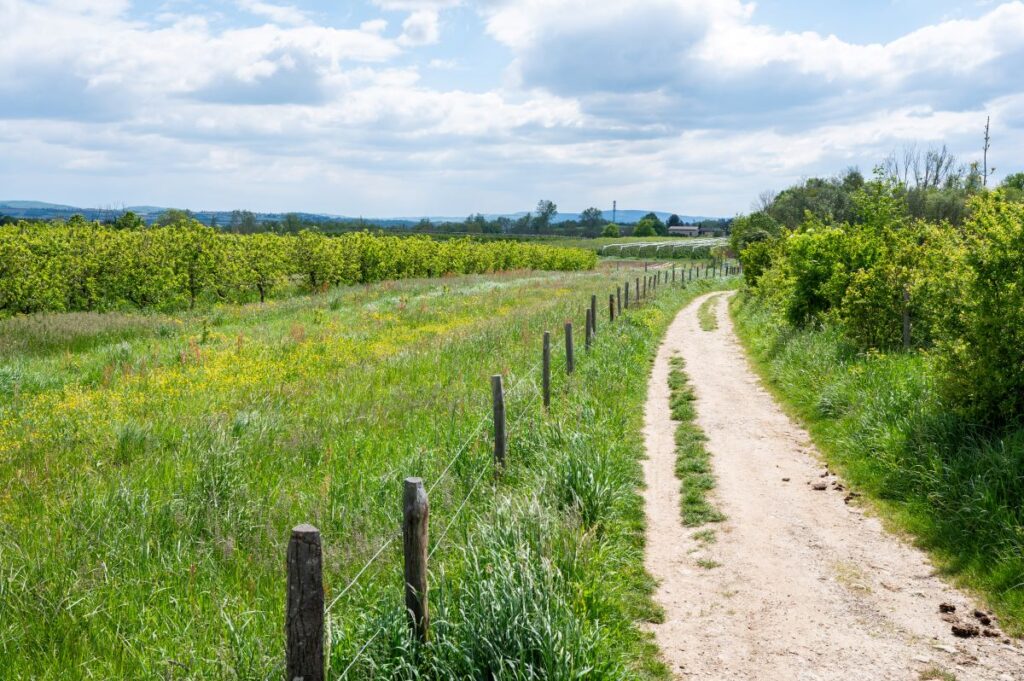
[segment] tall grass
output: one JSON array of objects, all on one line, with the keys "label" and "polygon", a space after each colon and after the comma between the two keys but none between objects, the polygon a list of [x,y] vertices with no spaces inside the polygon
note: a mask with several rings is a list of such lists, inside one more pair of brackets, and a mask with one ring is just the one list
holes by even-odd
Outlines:
[{"label": "tall grass", "polygon": [[1024,429],[1014,427],[997,436],[987,435],[943,406],[937,388],[937,373],[931,357],[923,353],[859,354],[835,328],[795,330],[777,321],[751,297],[738,296],[732,308],[739,333],[771,387],[808,426],[832,463],[837,464],[853,483],[879,501],[885,514],[899,527],[909,531],[921,546],[930,549],[944,571],[962,583],[979,591],[1003,617],[1003,626],[1018,634],[1024,631],[1024,506]]},{"label": "tall grass", "polygon": [[[579,352],[577,373],[569,378],[556,358],[553,408],[543,415],[531,370],[539,356],[541,332],[581,316],[591,293],[605,294],[617,281],[605,273],[492,275],[359,286],[258,306],[224,307],[172,321],[167,329],[35,354],[8,353],[0,358],[0,377],[18,387],[0,393],[0,670],[1,678],[277,678],[283,662],[284,554],[290,526],[309,521],[322,530],[329,603],[399,527],[401,479],[413,474],[435,483],[464,442],[470,442],[431,494],[434,543],[431,574],[434,626],[430,644],[419,648],[408,636],[401,604],[401,550],[392,543],[330,611],[330,661],[335,677],[373,637],[348,678],[660,678],[666,673],[635,620],[657,618],[642,565],[642,515],[639,498],[642,406],[652,351],[673,313],[708,283],[685,290],[662,288],[656,301],[603,328],[591,353]],[[506,375],[510,424],[509,468],[499,479],[485,473],[491,465],[488,426],[474,430],[489,413],[489,375]],[[455,519],[442,544],[439,531]]]}]

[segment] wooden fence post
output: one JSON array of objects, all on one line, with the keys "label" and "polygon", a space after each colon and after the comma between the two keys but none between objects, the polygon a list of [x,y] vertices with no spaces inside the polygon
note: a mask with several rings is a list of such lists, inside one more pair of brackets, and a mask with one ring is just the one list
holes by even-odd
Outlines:
[{"label": "wooden fence post", "polygon": [[589,307],[585,311],[585,349],[589,352],[591,348],[593,337],[593,316]]},{"label": "wooden fence post", "polygon": [[325,677],[324,654],[324,596],[322,572],[322,550],[320,533],[316,526],[301,524],[292,529],[287,554],[286,656],[286,681],[297,679],[304,681],[323,681]]},{"label": "wooden fence post", "polygon": [[[622,310],[622,288],[617,285],[617,290],[616,294],[617,298],[617,315],[621,316]],[[627,285],[628,288],[628,282]]]},{"label": "wooden fence post", "polygon": [[635,293],[637,304],[639,305],[642,297],[641,294],[640,283],[640,279],[641,278],[637,277],[635,283]]},{"label": "wooden fence post", "polygon": [[591,299],[591,328],[592,334],[596,336],[597,330],[597,298],[596,294],[592,294]]},{"label": "wooden fence post", "polygon": [[496,465],[500,468],[504,468],[506,456],[506,417],[502,375],[492,375],[491,382],[492,388],[494,435],[494,456]]},{"label": "wooden fence post", "polygon": [[542,370],[543,403],[545,408],[549,407],[550,403],[550,368],[551,360],[550,337],[550,332],[544,332],[543,337]]},{"label": "wooden fence post", "polygon": [[403,535],[405,594],[406,609],[414,635],[422,642],[427,641],[429,629],[428,585],[427,583],[429,524],[429,504],[422,478],[411,477],[404,480],[403,509]]},{"label": "wooden fence post", "polygon": [[609,323],[614,322],[615,318],[615,294],[609,294]]},{"label": "wooden fence post", "polygon": [[630,302],[630,285],[628,281],[625,284],[625,303],[624,305],[628,310]]},{"label": "wooden fence post", "polygon": [[566,322],[565,327],[566,363],[566,368],[567,374],[573,373],[574,369],[573,327],[572,322]]},{"label": "wooden fence post", "polygon": [[639,297],[643,299],[647,299],[647,277],[644,277],[643,282],[643,288],[642,293]]}]

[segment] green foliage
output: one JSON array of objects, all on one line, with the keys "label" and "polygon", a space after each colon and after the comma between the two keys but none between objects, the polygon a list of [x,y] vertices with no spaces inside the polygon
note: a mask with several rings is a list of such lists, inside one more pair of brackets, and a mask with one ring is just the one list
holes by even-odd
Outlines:
[{"label": "green foliage", "polygon": [[292,282],[312,292],[328,287],[393,279],[528,269],[543,270],[585,270],[595,266],[597,256],[591,251],[509,241],[481,243],[460,238],[441,242],[424,237],[375,236],[362,231],[331,237],[304,229],[295,235],[255,234],[224,234],[189,218],[151,229],[102,226],[79,219],[45,225],[20,224],[0,227],[0,314],[52,311],[88,311],[132,308],[170,311],[212,302],[264,301]]},{"label": "green foliage", "polygon": [[634,231],[634,236],[667,236],[668,232],[668,228],[654,212],[647,214],[638,221]]},{"label": "green foliage", "polygon": [[1001,193],[980,195],[972,203],[972,217],[966,226],[963,247],[962,294],[956,297],[956,309],[945,317],[938,350],[944,372],[946,395],[955,403],[966,407],[977,417],[988,421],[1005,422],[1019,418],[1024,412],[1024,204],[1007,201]]},{"label": "green foliage", "polygon": [[132,211],[127,211],[114,220],[113,225],[114,229],[141,229],[145,227],[145,223],[141,217]]},{"label": "green foliage", "polygon": [[733,221],[729,243],[731,251],[736,254],[742,253],[750,244],[778,238],[782,231],[782,225],[766,212],[761,211],[745,216],[738,217]]},{"label": "green foliage", "polygon": [[638,237],[651,237],[656,236],[657,233],[653,223],[649,221],[642,220],[636,224],[633,232],[633,236]]},{"label": "green foliage", "polygon": [[620,229],[618,225],[614,223],[609,223],[602,229],[601,237],[606,238],[618,238],[620,235]]},{"label": "green foliage", "polygon": [[756,287],[761,276],[771,267],[773,260],[773,254],[778,246],[777,242],[773,240],[763,240],[750,243],[739,253],[739,259],[742,265],[744,280],[749,287]]}]

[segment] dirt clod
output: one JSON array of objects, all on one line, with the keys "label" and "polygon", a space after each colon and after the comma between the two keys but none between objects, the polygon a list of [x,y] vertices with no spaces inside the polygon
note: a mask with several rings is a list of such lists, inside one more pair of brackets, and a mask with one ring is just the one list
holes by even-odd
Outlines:
[{"label": "dirt clod", "polygon": [[952,604],[946,603],[941,603],[939,606],[939,611],[943,613],[952,613],[956,611],[956,606]]},{"label": "dirt clod", "polygon": [[951,630],[954,636],[961,638],[970,638],[978,636],[980,632],[979,628],[972,624],[953,624]]},{"label": "dirt clod", "polygon": [[823,482],[816,482],[811,485],[813,490],[818,491],[823,491],[827,489],[827,483]]}]

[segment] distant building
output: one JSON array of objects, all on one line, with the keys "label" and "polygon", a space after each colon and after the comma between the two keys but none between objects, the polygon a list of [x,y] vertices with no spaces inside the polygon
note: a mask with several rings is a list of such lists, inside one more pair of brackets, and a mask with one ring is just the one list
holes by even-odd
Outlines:
[{"label": "distant building", "polygon": [[674,236],[684,236],[695,237],[700,234],[700,228],[695,225],[680,225],[676,226],[668,227],[668,234]]}]

